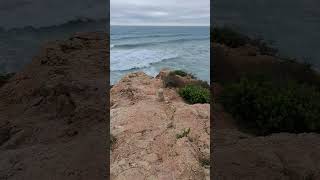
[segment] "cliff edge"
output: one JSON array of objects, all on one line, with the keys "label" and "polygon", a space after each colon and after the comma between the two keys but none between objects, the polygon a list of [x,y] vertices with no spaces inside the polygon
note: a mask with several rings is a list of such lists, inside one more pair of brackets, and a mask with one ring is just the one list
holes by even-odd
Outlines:
[{"label": "cliff edge", "polygon": [[[175,89],[167,88],[163,86],[163,78],[167,75],[166,71],[161,71],[159,75],[154,78],[149,76],[142,72],[133,73],[126,76],[113,86],[110,93],[111,102],[111,133],[113,137],[111,155],[111,179],[115,180],[130,179],[134,180],[143,179],[164,179],[168,180],[173,179],[209,179],[210,157],[210,104],[197,104],[191,105],[186,103],[180,98]],[[164,99],[159,97],[163,93]]]}]

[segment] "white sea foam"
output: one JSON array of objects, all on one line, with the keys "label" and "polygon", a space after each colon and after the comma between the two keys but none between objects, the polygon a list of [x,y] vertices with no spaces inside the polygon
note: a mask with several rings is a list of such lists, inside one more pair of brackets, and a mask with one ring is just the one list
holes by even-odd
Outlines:
[{"label": "white sea foam", "polygon": [[164,60],[176,58],[179,57],[175,54],[171,54],[159,51],[156,51],[144,49],[139,50],[136,49],[132,50],[126,50],[112,51],[110,59],[111,61],[110,71],[122,71],[148,67],[154,63],[160,62]]},{"label": "white sea foam", "polygon": [[110,65],[110,79],[112,84],[116,83],[119,80],[125,75],[131,72],[142,71],[154,77],[163,68],[182,69],[195,74],[200,79],[205,80],[209,80],[209,50],[210,46],[209,29],[208,27],[155,27],[115,26],[111,26]]}]

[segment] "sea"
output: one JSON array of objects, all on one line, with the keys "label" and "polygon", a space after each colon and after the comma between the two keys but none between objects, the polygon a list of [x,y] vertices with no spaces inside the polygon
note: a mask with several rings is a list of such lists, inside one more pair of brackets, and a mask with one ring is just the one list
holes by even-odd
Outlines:
[{"label": "sea", "polygon": [[12,28],[8,29],[0,28],[0,73],[6,73],[17,72],[21,70],[25,65],[31,62],[33,57],[39,53],[42,46],[46,43],[51,41],[62,40],[67,39],[77,32],[89,32],[100,31],[105,32],[108,27],[106,27],[106,20],[75,19],[75,20],[68,21],[65,23],[41,27],[28,26],[16,28]]},{"label": "sea", "polygon": [[[316,69],[320,69],[320,0],[243,0],[239,1],[229,0],[213,0],[211,4],[211,24],[232,26],[237,30],[254,37],[260,37],[268,41],[273,42],[273,46],[279,49],[281,55],[286,57],[295,58],[311,63]],[[117,82],[125,73],[142,70],[153,76],[158,73],[161,68],[167,67],[175,69],[183,69],[193,73],[201,79],[209,81],[209,55],[209,27],[145,27],[111,26],[111,42],[110,46],[111,54],[111,83]],[[23,7],[14,9],[21,11],[21,21],[15,21],[14,13],[8,10],[6,15],[0,17],[0,73],[16,72],[21,70],[40,50],[41,45],[47,41],[69,38],[72,33],[86,31],[105,30],[106,21],[90,21],[73,18],[68,14],[71,10],[65,7],[63,12],[56,10],[64,6],[57,5],[55,9],[40,1],[43,5],[47,7],[46,11],[50,11],[61,18],[55,17],[51,19],[63,19],[50,25],[46,16],[40,16],[36,14],[31,18],[24,15]],[[81,0],[84,7],[89,7],[87,1]],[[99,10],[88,8],[93,12],[82,15],[92,14]],[[22,4],[18,6],[29,7],[32,11],[32,6],[27,6]],[[101,8],[101,14],[105,13],[105,8]],[[66,1],[59,0],[60,4]],[[77,14],[85,13],[82,11]]]},{"label": "sea", "polygon": [[110,78],[111,84],[113,84],[120,80],[125,74],[132,72],[142,71],[151,76],[156,76],[161,69],[166,68],[183,70],[193,74],[199,79],[210,82],[210,26],[191,26],[187,27],[177,26],[111,26],[110,41]]},{"label": "sea", "polygon": [[315,69],[320,70],[320,1],[318,0],[243,0],[239,1],[231,0],[215,0],[211,2],[211,11],[213,15],[211,18],[211,23],[220,26],[230,26],[239,31],[252,37],[256,37],[261,38],[268,42],[272,43],[272,46],[278,49],[280,56],[290,58],[295,58],[299,61],[306,62],[312,64]]}]

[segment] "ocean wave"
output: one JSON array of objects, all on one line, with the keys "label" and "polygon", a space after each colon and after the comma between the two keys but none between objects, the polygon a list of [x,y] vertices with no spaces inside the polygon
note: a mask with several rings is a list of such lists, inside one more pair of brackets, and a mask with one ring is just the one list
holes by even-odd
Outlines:
[{"label": "ocean wave", "polygon": [[134,50],[136,51],[132,51],[122,52],[123,51],[111,53],[111,57],[110,68],[111,71],[125,71],[138,69],[150,67],[153,64],[168,60],[179,58],[179,56],[175,54],[167,54],[163,52],[158,51],[144,50]]},{"label": "ocean wave", "polygon": [[141,47],[145,47],[158,45],[162,44],[173,43],[180,43],[192,41],[205,40],[209,40],[209,38],[207,37],[203,38],[196,38],[186,39],[186,38],[170,40],[167,41],[151,42],[136,43],[130,44],[112,44],[111,49],[115,48],[120,49],[131,49]]},{"label": "ocean wave", "polygon": [[190,34],[160,34],[156,35],[144,35],[130,36],[115,38],[111,38],[111,40],[127,40],[134,39],[149,38],[165,37],[172,37],[187,36],[192,35]]}]

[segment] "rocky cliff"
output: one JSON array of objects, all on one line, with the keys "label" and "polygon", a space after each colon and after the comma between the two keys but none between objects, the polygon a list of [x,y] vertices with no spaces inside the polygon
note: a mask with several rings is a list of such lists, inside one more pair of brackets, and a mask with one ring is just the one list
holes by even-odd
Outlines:
[{"label": "rocky cliff", "polygon": [[40,53],[23,71],[18,73],[0,88],[0,179],[66,179],[70,180],[89,179],[105,179],[107,171],[106,162],[108,151],[106,145],[107,140],[106,135],[106,111],[105,107],[107,82],[107,61],[109,53],[107,35],[102,33],[81,33],[73,36],[67,40],[45,44]]},{"label": "rocky cliff", "polygon": [[[114,138],[112,145],[111,156],[111,179],[116,180],[133,179],[131,180],[150,179],[161,179],[165,180],[176,179],[209,179],[210,157],[210,104],[198,104],[190,105],[185,103],[177,94],[175,89],[164,88],[162,78],[168,74],[163,71],[155,78],[151,77],[141,72],[129,74],[112,87],[110,94],[111,100],[111,133]],[[159,97],[161,93],[165,98]]]}]

